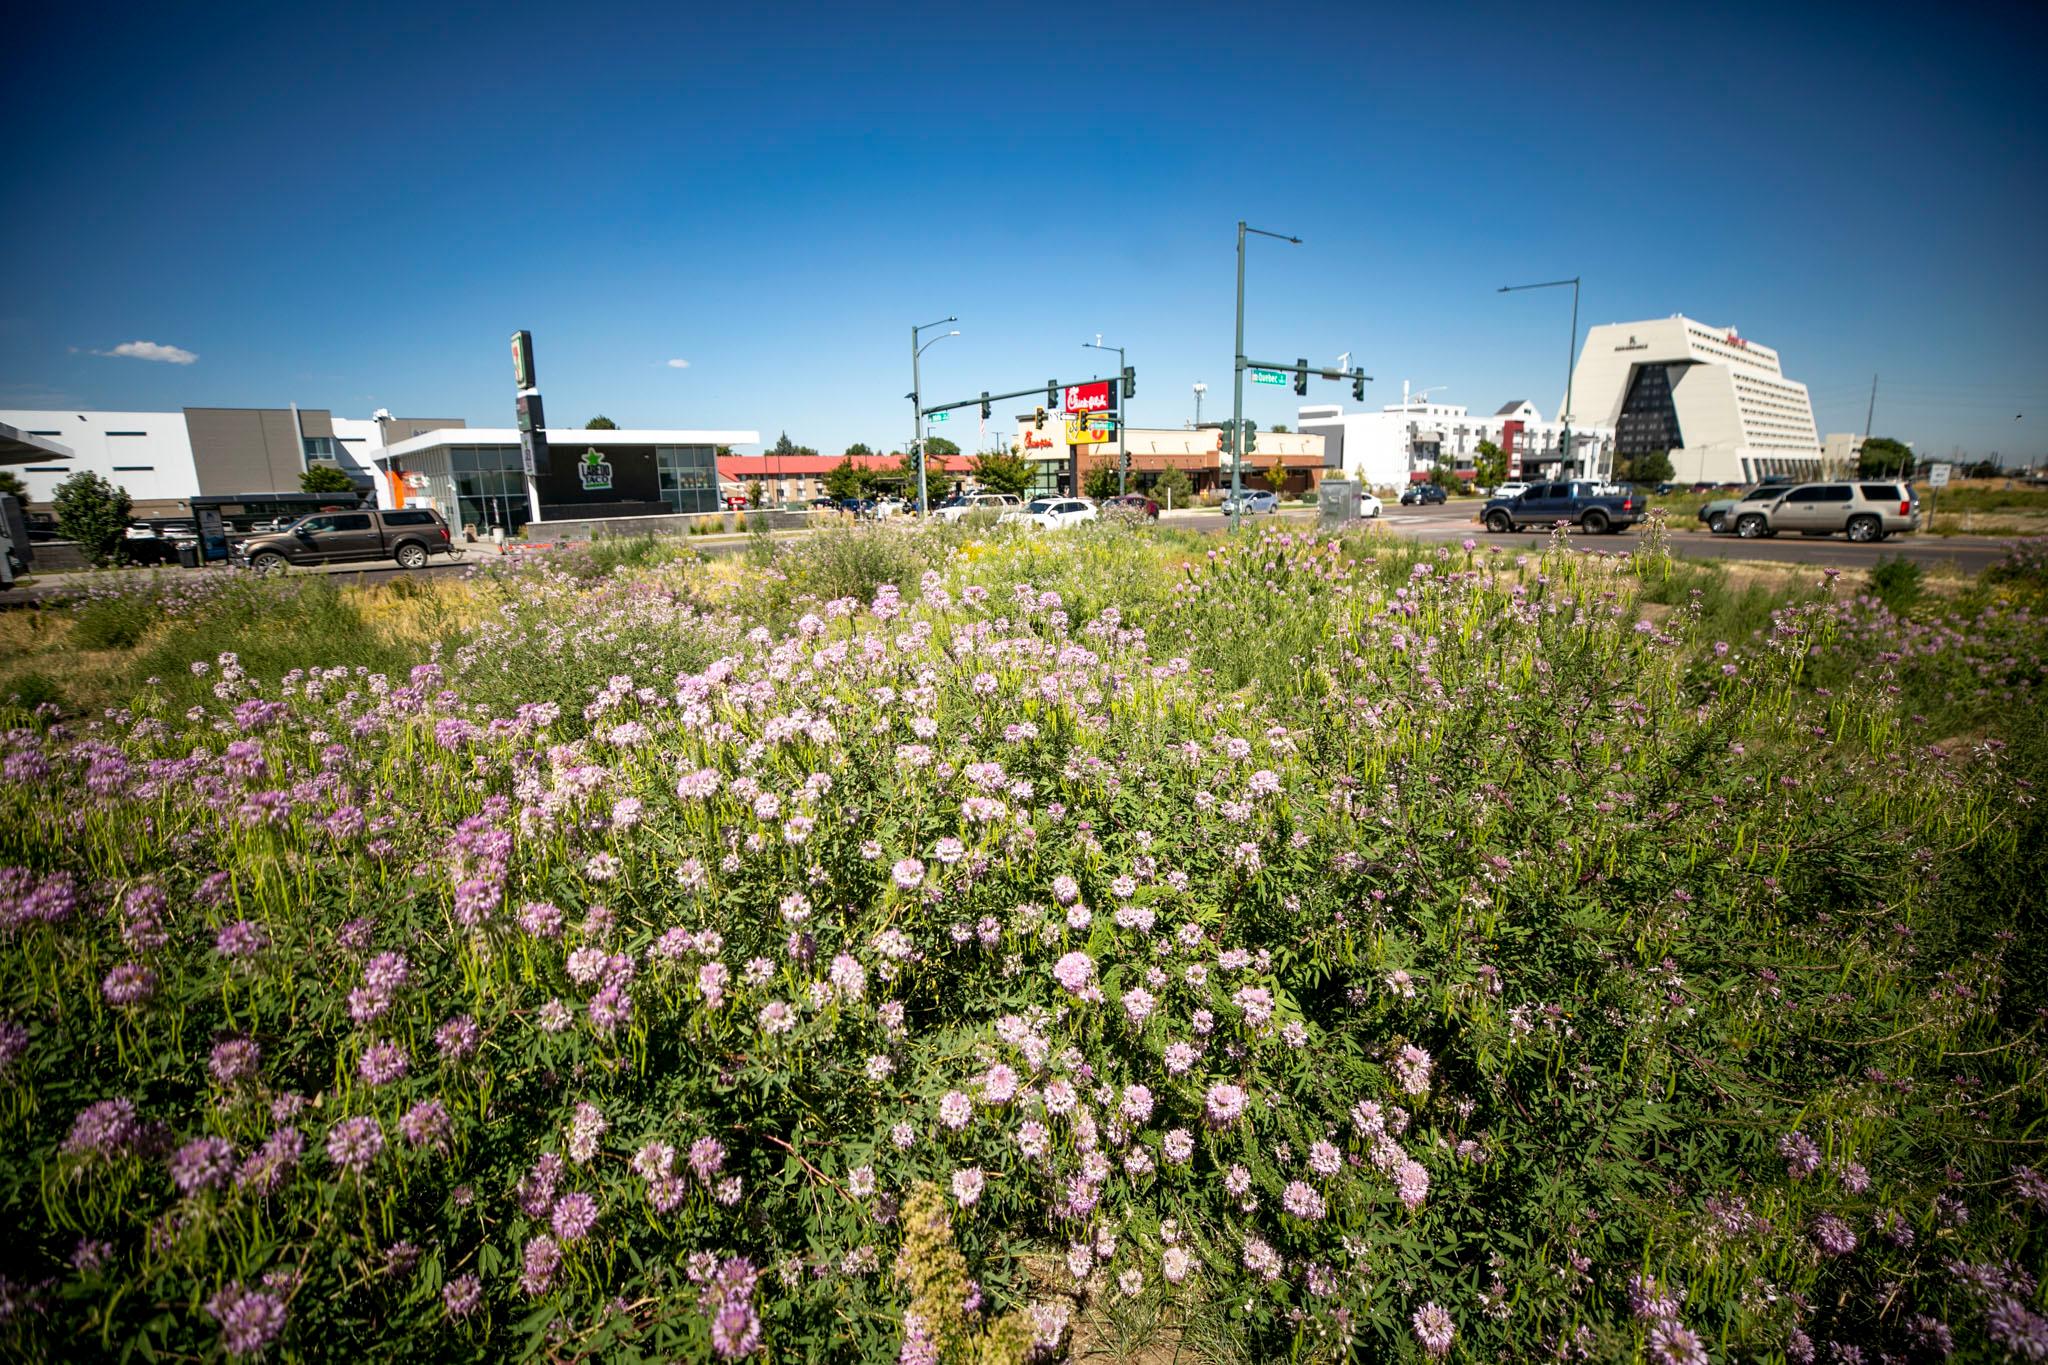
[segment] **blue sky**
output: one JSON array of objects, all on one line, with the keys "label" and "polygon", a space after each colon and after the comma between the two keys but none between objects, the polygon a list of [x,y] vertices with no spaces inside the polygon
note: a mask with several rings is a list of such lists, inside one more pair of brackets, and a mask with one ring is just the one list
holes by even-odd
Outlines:
[{"label": "blue sky", "polygon": [[[1116,363],[1080,345],[1100,332],[1139,369],[1133,422],[1179,426],[1206,381],[1205,419],[1228,412],[1235,220],[1301,235],[1303,246],[1258,240],[1249,259],[1248,352],[1328,363],[1347,350],[1375,377],[1368,404],[1397,401],[1404,378],[1481,412],[1525,396],[1552,414],[1563,389],[1570,292],[1497,295],[1499,284],[1584,275],[1582,326],[1683,312],[1771,345],[1813,393],[1822,431],[1862,429],[1872,373],[1880,375],[1876,427],[1930,450],[2037,455],[2048,449],[2044,132],[2029,46],[1998,16],[1872,9],[1529,6],[1437,12],[1357,6],[793,7],[368,6],[38,8],[14,34],[0,177],[0,407],[317,406],[511,423],[510,331],[531,327],[552,425],[603,412],[627,426],[755,428],[835,452],[851,440],[895,448],[910,437],[908,325],[957,313],[961,333],[925,355],[928,399],[1086,377]],[[189,365],[100,353],[139,339],[193,353]],[[1261,424],[1294,419],[1289,389],[1247,397]],[[1350,401],[1348,389],[1317,383],[1308,401]],[[947,432],[973,449],[971,412]]]}]

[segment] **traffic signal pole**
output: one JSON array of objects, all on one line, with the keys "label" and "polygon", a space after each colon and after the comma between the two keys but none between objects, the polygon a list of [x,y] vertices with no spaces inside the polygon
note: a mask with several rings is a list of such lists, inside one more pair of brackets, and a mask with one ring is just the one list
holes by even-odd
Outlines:
[{"label": "traffic signal pole", "polygon": [[1242,449],[1243,415],[1242,411],[1244,375],[1247,365],[1244,349],[1244,310],[1245,242],[1247,233],[1272,237],[1299,245],[1300,238],[1259,229],[1250,229],[1242,219],[1237,224],[1235,360],[1234,365],[1232,434],[1234,438],[1232,477],[1232,530],[1239,529],[1242,517],[1241,498],[1243,453]]},{"label": "traffic signal pole", "polygon": [[1237,448],[1242,444],[1242,404],[1245,367],[1244,342],[1244,303],[1246,222],[1239,220],[1237,224],[1236,249],[1236,296],[1232,424],[1229,430],[1232,456],[1231,503],[1231,528],[1234,532],[1240,527],[1242,518],[1241,489],[1242,460]]}]

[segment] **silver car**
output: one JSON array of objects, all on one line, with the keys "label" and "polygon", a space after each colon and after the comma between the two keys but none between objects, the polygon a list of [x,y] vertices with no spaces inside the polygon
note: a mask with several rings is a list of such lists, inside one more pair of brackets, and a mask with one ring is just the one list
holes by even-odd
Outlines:
[{"label": "silver car", "polygon": [[1744,539],[1793,532],[1812,537],[1845,534],[1851,541],[1874,542],[1890,535],[1919,529],[1917,498],[1908,485],[1895,482],[1860,482],[1806,483],[1790,488],[1777,499],[1754,510],[1739,510],[1734,529]]}]

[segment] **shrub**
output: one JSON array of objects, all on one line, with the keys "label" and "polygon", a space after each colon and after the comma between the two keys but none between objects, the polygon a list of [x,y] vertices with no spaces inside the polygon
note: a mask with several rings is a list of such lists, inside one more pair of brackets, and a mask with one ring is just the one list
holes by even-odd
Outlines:
[{"label": "shrub", "polygon": [[313,465],[304,470],[300,476],[301,491],[308,493],[352,493],[356,491],[354,483],[345,472],[331,465]]},{"label": "shrub", "polygon": [[133,505],[127,490],[86,469],[70,475],[55,490],[53,501],[60,534],[73,541],[94,564],[103,564],[118,561]]},{"label": "shrub", "polygon": [[61,710],[65,704],[65,694],[61,685],[47,673],[39,670],[27,670],[0,681],[0,706],[31,712],[46,706]]},{"label": "shrub", "polygon": [[1879,561],[1870,572],[1870,590],[1894,614],[1903,614],[1920,599],[1923,588],[1923,570],[1919,563],[1902,557],[1889,557]]},{"label": "shrub", "polygon": [[81,648],[92,650],[126,649],[135,646],[163,616],[155,596],[145,592],[114,592],[94,596],[77,606],[71,639]]}]

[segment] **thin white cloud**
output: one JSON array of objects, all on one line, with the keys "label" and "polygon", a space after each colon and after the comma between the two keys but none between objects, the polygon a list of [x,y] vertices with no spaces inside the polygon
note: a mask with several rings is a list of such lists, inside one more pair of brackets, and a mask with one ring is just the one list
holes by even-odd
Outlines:
[{"label": "thin white cloud", "polygon": [[107,351],[93,351],[92,354],[105,357],[118,357],[181,365],[191,365],[199,358],[195,353],[174,345],[168,345],[145,340],[137,340],[122,343]]},{"label": "thin white cloud", "polygon": [[667,367],[677,369],[686,369],[690,367],[690,361],[682,358],[671,358],[665,362]]}]

